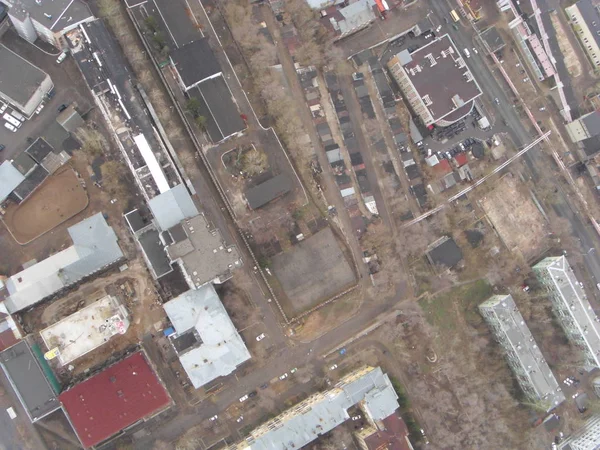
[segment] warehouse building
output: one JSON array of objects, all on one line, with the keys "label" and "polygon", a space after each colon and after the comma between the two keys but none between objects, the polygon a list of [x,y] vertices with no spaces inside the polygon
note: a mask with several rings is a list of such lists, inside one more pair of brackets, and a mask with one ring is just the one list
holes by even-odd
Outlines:
[{"label": "warehouse building", "polygon": [[0,99],[8,103],[28,117],[32,115],[43,100],[45,95],[52,90],[53,84],[48,74],[26,60],[3,45],[0,45]]},{"label": "warehouse building", "polygon": [[448,34],[434,39],[424,46],[411,53],[407,50],[403,50],[388,61],[388,69],[402,91],[406,99],[414,112],[426,126],[448,126],[467,116],[472,110],[475,99],[481,96],[482,92],[478,84],[463,58]]},{"label": "warehouse building", "polygon": [[600,327],[599,320],[589,302],[582,286],[577,279],[565,256],[547,257],[532,268],[540,283],[546,287],[556,315],[570,342],[583,351],[583,365],[589,370],[600,366]]},{"label": "warehouse building", "polygon": [[480,312],[490,327],[497,341],[503,348],[508,363],[515,375],[518,382],[526,396],[533,402],[542,405],[547,412],[553,409],[563,402],[565,398],[557,381],[550,369],[524,320],[519,311],[511,295],[496,295],[479,305]]}]

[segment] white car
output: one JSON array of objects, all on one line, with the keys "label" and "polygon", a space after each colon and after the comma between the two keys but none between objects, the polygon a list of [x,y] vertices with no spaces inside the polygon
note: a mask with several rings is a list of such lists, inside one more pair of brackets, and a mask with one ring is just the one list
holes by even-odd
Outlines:
[{"label": "white car", "polygon": [[216,420],[217,420],[218,416],[219,415],[215,415],[213,416],[208,420],[212,422]]},{"label": "white car", "polygon": [[250,397],[247,395],[245,395],[243,396],[239,399],[240,404],[241,403],[247,400]]},{"label": "white car", "polygon": [[361,419],[362,416],[360,415],[356,415],[358,416],[353,416],[352,419],[354,421]]},{"label": "white car", "polygon": [[287,372],[285,373],[278,378],[281,380],[283,380],[287,378],[288,377],[288,373]]},{"label": "white car", "polygon": [[336,369],[337,369],[338,365],[337,364],[333,364],[330,368],[331,371],[332,369],[332,371]]},{"label": "white car", "polygon": [[2,106],[0,106],[0,114],[3,114],[6,110],[8,106],[8,104],[2,104]]},{"label": "white car", "polygon": [[67,52],[63,51],[58,57],[56,61],[57,65],[58,64],[62,63],[67,56]]},{"label": "white car", "polygon": [[293,374],[299,369],[296,368],[294,368],[290,370],[290,373]]},{"label": "white car", "polygon": [[11,124],[7,122],[5,122],[4,126],[8,129],[13,132],[16,132],[17,130],[18,129]]},{"label": "white car", "polygon": [[236,418],[236,422],[239,423],[243,421],[243,416],[240,416],[237,420]]},{"label": "white car", "polygon": [[256,341],[260,341],[266,337],[265,333],[263,333],[261,334],[256,337]]}]

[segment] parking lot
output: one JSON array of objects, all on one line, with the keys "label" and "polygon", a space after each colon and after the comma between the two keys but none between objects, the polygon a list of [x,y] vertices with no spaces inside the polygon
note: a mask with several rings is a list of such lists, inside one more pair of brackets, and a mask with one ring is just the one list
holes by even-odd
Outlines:
[{"label": "parking lot", "polygon": [[[6,147],[0,154],[0,162],[12,159],[25,149],[38,137],[43,137],[57,150],[72,150],[70,142],[64,142],[69,136],[56,121],[59,106],[64,105],[75,104],[79,112],[83,115],[92,107],[93,101],[71,57],[67,57],[61,64],[56,64],[57,54],[48,54],[33,46],[21,38],[13,31],[9,30],[2,38],[2,43],[50,75],[56,93],[52,98],[45,101],[42,111],[23,123],[17,132],[12,132],[3,125],[0,128],[0,143]],[[36,44],[40,44],[39,39]]]}]

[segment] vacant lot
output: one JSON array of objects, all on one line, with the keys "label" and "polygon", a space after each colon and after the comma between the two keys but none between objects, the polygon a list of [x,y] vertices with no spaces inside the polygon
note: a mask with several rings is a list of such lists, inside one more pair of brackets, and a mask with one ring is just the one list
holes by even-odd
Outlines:
[{"label": "vacant lot", "polygon": [[17,242],[22,245],[26,244],[51,230],[61,223],[72,217],[86,208],[88,204],[88,196],[85,189],[72,168],[66,167],[47,178],[31,196],[19,205],[12,205],[7,208],[6,214],[3,220]]},{"label": "vacant lot", "polygon": [[519,181],[511,175],[507,175],[499,180],[493,191],[480,200],[480,204],[505,245],[510,251],[521,254],[525,260],[529,260],[536,256],[544,246],[543,242],[548,233],[546,221],[534,203],[529,194],[524,192],[525,185],[519,186]]},{"label": "vacant lot", "polygon": [[328,227],[296,245],[290,250],[273,257],[274,272],[290,300],[293,316],[340,292],[351,285],[355,280],[355,276],[351,267],[344,255],[338,242],[330,228]]}]

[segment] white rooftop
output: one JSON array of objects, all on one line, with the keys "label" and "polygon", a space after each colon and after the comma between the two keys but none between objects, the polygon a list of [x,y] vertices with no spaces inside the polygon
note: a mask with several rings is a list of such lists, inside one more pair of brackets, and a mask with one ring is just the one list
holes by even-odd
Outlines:
[{"label": "white rooftop", "polygon": [[14,190],[25,178],[13,165],[10,161],[4,161],[0,166],[0,203],[2,203]]},{"label": "white rooftop", "polygon": [[327,391],[313,395],[253,430],[245,440],[228,448],[239,450],[280,450],[299,449],[341,424],[349,418],[348,409],[353,406],[360,403],[366,413],[375,421],[381,420],[393,414],[399,406],[396,393],[387,375],[382,372],[381,368],[366,367],[344,377],[335,387]]},{"label": "white rooftop", "polygon": [[40,334],[46,345],[48,351],[56,349],[58,358],[61,365],[65,365],[84,355],[107,342],[112,337],[117,334],[124,334],[129,326],[126,309],[113,296],[106,296],[41,331]]},{"label": "white rooftop", "polygon": [[118,239],[113,229],[109,226],[101,213],[96,214],[72,226],[67,230],[73,241],[72,246],[10,277],[5,284],[10,295],[5,301],[8,312],[13,313],[29,307],[49,296],[93,273],[104,268],[122,258],[123,254],[118,244]]},{"label": "white rooftop", "polygon": [[[176,332],[172,338],[182,365],[195,388],[198,388],[221,376],[225,376],[231,373],[241,364],[251,358],[250,354],[230,318],[212,284],[206,284],[198,289],[190,290],[163,305],[166,312]],[[177,339],[181,339],[186,342],[178,348]]]},{"label": "white rooftop", "polygon": [[511,295],[496,295],[479,305],[479,308],[486,319],[490,321],[487,317],[488,313],[492,318],[491,323],[495,324],[493,330],[503,342],[512,349],[512,354],[516,356],[522,371],[526,373],[529,386],[533,387],[536,397],[547,405],[547,412],[566,400],[559,384],[549,367],[515,303]]},{"label": "white rooftop", "polygon": [[543,273],[548,276],[553,288],[551,292],[557,294],[552,296],[556,308],[560,309],[561,313],[558,317],[570,338],[575,337],[585,345],[587,354],[594,362],[596,367],[600,367],[600,324],[597,316],[589,302],[583,289],[576,277],[565,256],[548,257],[533,267],[534,271]]}]

